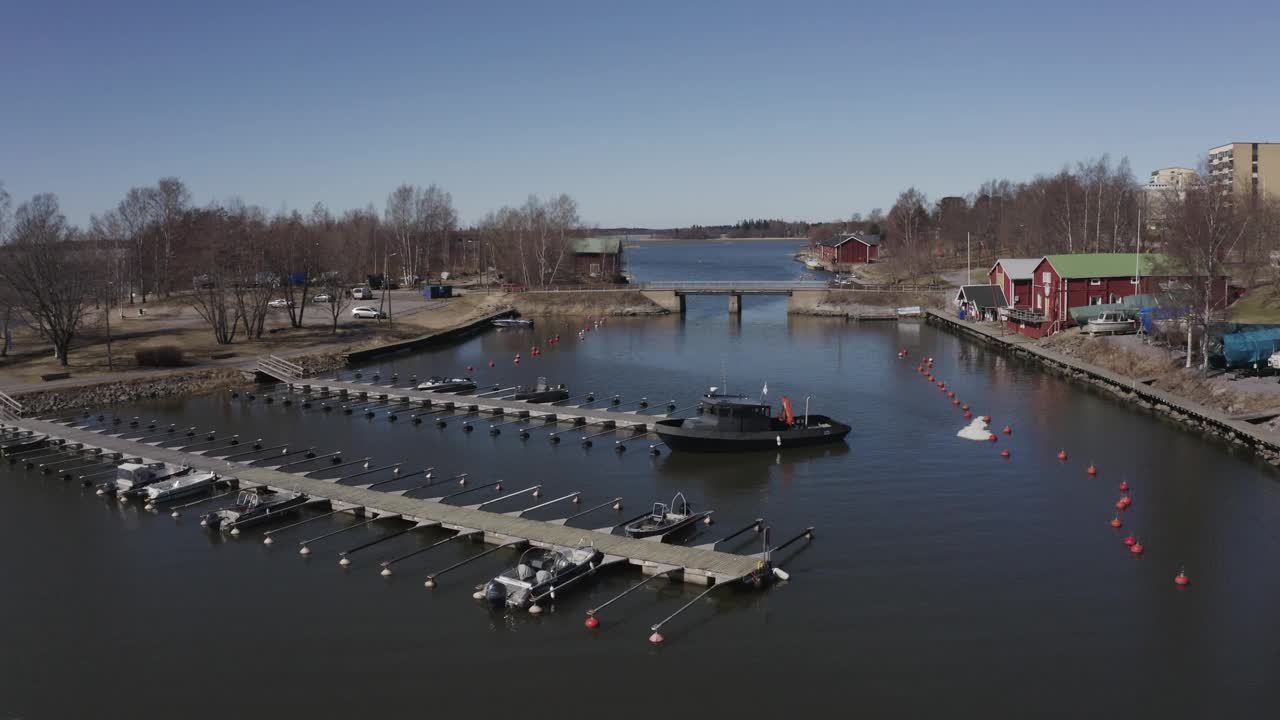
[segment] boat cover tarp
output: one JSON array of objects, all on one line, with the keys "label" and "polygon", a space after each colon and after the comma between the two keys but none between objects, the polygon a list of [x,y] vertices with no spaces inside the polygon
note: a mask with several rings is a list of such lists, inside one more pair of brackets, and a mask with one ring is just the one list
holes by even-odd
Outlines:
[{"label": "boat cover tarp", "polygon": [[1069,314],[1075,322],[1082,325],[1106,312],[1120,312],[1125,319],[1132,320],[1138,318],[1141,311],[1146,308],[1152,308],[1163,307],[1169,303],[1169,298],[1150,294],[1141,294],[1123,297],[1119,303],[1082,306],[1069,308]]},{"label": "boat cover tarp", "polygon": [[1222,338],[1223,357],[1226,367],[1250,367],[1256,364],[1265,366],[1271,355],[1280,350],[1280,328],[1272,327],[1260,329],[1253,329],[1224,334]]}]

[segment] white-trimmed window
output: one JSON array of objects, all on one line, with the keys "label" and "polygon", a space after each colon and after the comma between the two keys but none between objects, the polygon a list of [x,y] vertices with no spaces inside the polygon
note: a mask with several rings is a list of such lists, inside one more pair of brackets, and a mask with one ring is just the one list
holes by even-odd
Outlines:
[{"label": "white-trimmed window", "polygon": [[1132,285],[1136,285],[1135,286],[1139,285],[1139,278],[1137,277],[1131,277],[1130,281]]},{"label": "white-trimmed window", "polygon": [[1101,278],[1091,278],[1088,283],[1092,286],[1101,286],[1102,282]]},{"label": "white-trimmed window", "polygon": [[1090,297],[1089,300],[1089,305],[1099,305],[1103,304],[1103,297]]}]

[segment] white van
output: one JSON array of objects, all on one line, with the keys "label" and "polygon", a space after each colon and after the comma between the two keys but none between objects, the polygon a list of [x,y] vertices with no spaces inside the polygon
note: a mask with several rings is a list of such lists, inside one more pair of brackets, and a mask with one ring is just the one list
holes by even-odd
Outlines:
[{"label": "white van", "polygon": [[354,300],[370,300],[374,298],[373,294],[370,288],[362,286],[360,287],[355,287],[351,289],[351,295]]}]

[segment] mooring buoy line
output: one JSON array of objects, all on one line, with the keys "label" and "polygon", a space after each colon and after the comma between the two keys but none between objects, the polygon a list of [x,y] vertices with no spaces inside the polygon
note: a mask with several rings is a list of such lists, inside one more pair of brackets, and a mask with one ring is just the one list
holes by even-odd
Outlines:
[{"label": "mooring buoy line", "polygon": [[709,587],[666,618],[651,626],[652,633],[649,639],[653,643],[660,643],[664,641],[663,637],[660,633],[660,629],[669,622],[712,592],[723,587],[730,585],[730,583],[716,583]]},{"label": "mooring buoy line", "polygon": [[502,492],[502,480],[497,480],[470,487],[465,489],[444,495],[431,498],[426,498],[440,502],[459,496],[473,492],[484,488],[495,487],[496,492]]},{"label": "mooring buoy line", "polygon": [[814,533],[814,526],[810,526],[794,537],[786,541],[781,544],[767,549],[765,555],[767,556],[782,550],[801,539],[807,539],[812,540]]},{"label": "mooring buoy line", "polygon": [[511,392],[517,389],[517,386],[510,386],[512,387],[501,388],[497,388],[493,390],[482,393],[476,393],[470,396],[466,396],[458,394],[459,397],[465,397],[480,398],[501,393]]},{"label": "mooring buoy line", "polygon": [[646,411],[660,408],[665,409],[668,413],[676,411],[676,401],[673,399],[669,399],[664,405],[652,405],[648,408],[644,408],[634,411],[634,414],[639,415],[643,415]]},{"label": "mooring buoy line", "polygon": [[429,467],[424,469],[401,474],[397,471],[391,478],[367,484],[352,486],[368,489],[395,482],[421,474],[425,474],[429,479],[435,467]]},{"label": "mooring buoy line", "polygon": [[604,502],[571,515],[564,518],[546,521],[552,524],[561,525],[566,525],[569,521],[597,511],[606,507],[612,506],[615,511],[621,511],[623,506],[622,503],[623,497],[615,497],[614,499]]},{"label": "mooring buoy line", "polygon": [[581,409],[593,404],[596,402],[606,400],[620,401],[620,396],[617,394],[607,397],[596,398],[591,395],[587,396],[590,398],[586,402],[571,406]]},{"label": "mooring buoy line", "polygon": [[580,406],[560,405],[563,403],[569,403],[572,401],[585,398],[587,403],[593,402],[595,398],[595,394],[593,392],[589,392],[583,394],[566,398],[548,403],[547,406],[570,407],[582,407]]},{"label": "mooring buoy line", "polygon": [[593,608],[589,608],[586,612],[588,617],[595,617],[600,611],[654,580],[660,577],[664,577],[680,570],[680,567],[673,567],[647,576],[638,582],[601,604]]},{"label": "mooring buoy line", "polygon": [[574,503],[578,503],[581,491],[574,491],[574,492],[552,500],[547,501],[531,507],[516,511],[511,511],[504,514],[521,518],[525,513],[552,505],[562,501],[572,499]]},{"label": "mooring buoy line", "polygon": [[490,425],[489,430],[490,434],[496,435],[500,433],[500,428],[509,425],[528,421],[533,419],[530,411],[525,410],[514,411],[515,417],[512,419]]},{"label": "mooring buoy line", "polygon": [[413,531],[427,527],[432,527],[438,525],[438,523],[432,522],[418,522],[406,528],[393,532],[387,534],[381,537],[366,542],[351,548],[339,552],[340,559],[339,564],[345,567],[350,564],[348,556],[373,546],[390,540]]},{"label": "mooring buoy line", "polygon": [[272,536],[278,533],[286,531],[323,519],[335,516],[341,513],[355,513],[366,509],[362,506],[347,506],[339,509],[331,509],[330,511],[317,515],[277,528],[267,531],[263,533],[264,543],[269,545],[273,543]]},{"label": "mooring buoy line", "polygon": [[301,555],[308,555],[310,551],[308,546],[313,543],[356,529],[368,526],[379,521],[388,519],[399,518],[399,514],[387,514],[385,515],[377,515],[370,519],[350,525],[346,527],[326,533],[316,537],[299,541]]},{"label": "mooring buoy line", "polygon": [[228,443],[225,447],[229,447],[239,444],[239,435],[235,434],[225,438],[208,437],[216,434],[212,430],[205,440],[178,448],[181,452],[190,452],[194,454],[204,454],[211,450],[219,449],[216,447],[212,447],[199,450],[190,449],[203,445],[214,445]]},{"label": "mooring buoy line", "polygon": [[380,574],[384,576],[388,576],[392,574],[389,566],[423,553],[440,546],[453,541],[464,538],[470,538],[476,535],[483,535],[483,531],[477,530],[460,530],[456,534],[433,543],[425,547],[419,548],[400,555],[387,560],[380,561],[379,565],[383,568]]},{"label": "mooring buoy line", "polygon": [[222,498],[237,494],[242,488],[238,486],[238,482],[233,478],[229,478],[231,485],[231,489],[225,492],[182,504],[171,506],[167,509],[172,511],[172,516],[176,518],[179,517],[179,511],[191,507]]},{"label": "mooring buoy line", "polygon": [[[282,471],[286,468],[292,467],[326,459],[330,459],[333,464],[333,469],[343,466],[336,464],[341,461],[342,451],[338,451],[330,453],[317,455],[288,463],[272,468],[273,470]],[[348,464],[358,463],[363,461],[358,460]],[[309,471],[314,473],[320,469]],[[366,457],[364,461],[370,459]],[[302,473],[305,475],[310,473]]]},{"label": "mooring buoy line", "polygon": [[[287,443],[269,447],[256,447],[247,451],[226,456],[223,459],[227,461],[238,461],[239,458],[247,457],[253,455],[270,452],[276,450],[286,449],[290,446]],[[256,462],[257,460],[268,459],[263,457],[250,462]]]},{"label": "mooring buoy line", "polygon": [[608,421],[601,424],[606,426],[603,431],[581,437],[580,441],[584,448],[589,448],[593,445],[592,440],[604,435],[616,433],[619,430]]},{"label": "mooring buoy line", "polygon": [[505,494],[503,496],[472,505],[461,506],[470,509],[481,509],[488,505],[495,503],[509,500],[512,498],[531,492],[536,499],[539,496],[542,485],[536,485],[521,490]]},{"label": "mooring buoy line", "polygon": [[[278,454],[257,459],[250,462],[260,462],[266,460],[271,460],[301,454],[308,454],[307,459],[314,459],[315,446],[309,446],[303,449],[290,451],[286,449],[286,451]],[[273,469],[279,466],[261,466],[269,469]]]},{"label": "mooring buoy line", "polygon": [[[430,475],[428,475],[428,482],[415,486],[401,490],[389,491],[388,494],[393,494],[405,496],[412,492],[436,485],[442,484],[451,480],[458,480],[460,484],[466,484],[467,473],[461,473],[461,474],[435,481],[430,479]],[[425,500],[430,500],[433,498],[422,498]]]},{"label": "mooring buoy line", "polygon": [[453,571],[475,561],[504,549],[515,547],[521,547],[527,545],[530,541],[522,539],[519,539],[503,543],[482,552],[476,555],[453,564],[441,570],[428,575],[424,585],[429,588],[435,587],[436,579],[443,575]]},{"label": "mooring buoy line", "polygon": [[6,457],[11,465],[20,462],[25,462],[32,459],[38,459],[55,455],[66,451],[62,450],[55,452],[50,452],[53,446],[44,445],[29,450],[12,453]]},{"label": "mooring buoy line", "polygon": [[749,531],[754,530],[758,533],[762,531],[764,518],[757,518],[742,528],[713,542],[692,546],[693,548],[713,549],[718,545]]},{"label": "mooring buoy line", "polygon": [[638,414],[638,411],[623,411],[622,408],[630,405],[637,404],[639,409],[644,409],[650,406],[646,397],[642,397],[637,400],[629,401],[625,403],[615,403],[612,410],[618,412],[624,412]]},{"label": "mooring buoy line", "polygon": [[394,468],[398,469],[402,463],[399,462],[379,467],[365,469],[359,472],[333,479],[334,482],[340,483],[350,479],[372,474]]},{"label": "mooring buoy line", "polygon": [[63,446],[63,448],[56,452],[25,458],[24,461],[25,468],[29,470],[34,468],[42,461],[61,456],[70,453],[78,452],[76,447]]},{"label": "mooring buoy line", "polygon": [[108,465],[116,466],[119,461],[115,459],[107,459],[96,462],[74,467],[62,469],[60,472],[66,480],[74,479],[74,473],[80,472],[91,468]]}]

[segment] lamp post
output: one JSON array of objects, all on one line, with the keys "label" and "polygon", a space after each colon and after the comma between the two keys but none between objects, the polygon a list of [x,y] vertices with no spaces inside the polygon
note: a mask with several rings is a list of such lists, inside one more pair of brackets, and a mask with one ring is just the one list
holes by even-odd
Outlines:
[{"label": "lamp post", "polygon": [[106,297],[106,304],[104,316],[106,321],[106,329],[107,335],[106,342],[108,365],[109,372],[113,370],[112,340],[110,323],[111,307],[110,302],[114,284],[110,282],[106,283],[107,288]]},{"label": "lamp post", "polygon": [[386,312],[389,326],[393,326],[391,307],[391,303],[389,275],[389,257],[399,256],[395,253],[386,254],[384,249],[384,271],[382,280],[383,290],[382,295],[385,299]]}]

